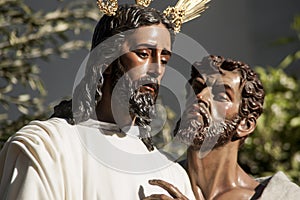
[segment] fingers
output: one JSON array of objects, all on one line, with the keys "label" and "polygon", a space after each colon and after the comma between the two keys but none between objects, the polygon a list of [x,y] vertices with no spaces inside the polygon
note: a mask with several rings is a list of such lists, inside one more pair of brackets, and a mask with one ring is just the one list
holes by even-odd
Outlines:
[{"label": "fingers", "polygon": [[143,198],[143,200],[173,200],[173,198],[166,196],[168,195],[160,194],[153,194],[153,195]]},{"label": "fingers", "polygon": [[154,180],[149,180],[149,184],[154,185],[156,185],[166,190],[172,197],[176,199],[176,198],[183,199],[187,199],[175,186],[165,181],[156,179]]}]

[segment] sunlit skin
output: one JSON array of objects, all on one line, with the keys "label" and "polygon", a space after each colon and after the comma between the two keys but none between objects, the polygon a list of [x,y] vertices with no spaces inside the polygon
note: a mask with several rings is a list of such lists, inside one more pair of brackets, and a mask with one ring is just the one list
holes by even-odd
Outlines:
[{"label": "sunlit skin", "polygon": [[[144,76],[148,75],[156,78],[159,84],[164,74],[166,65],[169,60],[171,56],[171,39],[169,31],[161,24],[157,24],[159,25],[154,25],[141,27],[135,30],[131,35],[127,36],[122,48],[123,55],[120,58],[120,62],[123,67],[125,72],[129,74],[132,81],[137,80]],[[103,98],[97,106],[97,114],[98,120],[107,122],[116,123],[112,112],[111,105],[111,100],[112,80],[110,76],[110,70],[107,70],[104,75],[105,82],[102,88]],[[148,91],[154,96],[156,92],[152,87],[144,86],[139,89],[142,91]],[[128,112],[124,113],[124,121],[119,125],[128,125],[128,122],[132,119],[125,119],[128,115]]]}]

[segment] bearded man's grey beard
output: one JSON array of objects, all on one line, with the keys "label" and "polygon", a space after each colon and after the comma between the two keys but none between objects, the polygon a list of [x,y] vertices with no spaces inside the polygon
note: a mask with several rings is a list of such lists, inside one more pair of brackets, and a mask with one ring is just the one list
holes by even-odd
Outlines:
[{"label": "bearded man's grey beard", "polygon": [[[140,132],[140,136],[139,136],[149,151],[154,150],[154,147],[151,134],[150,133],[151,129],[150,125],[156,113],[155,106],[155,102],[157,97],[158,89],[158,82],[156,78],[147,75],[142,77],[138,80],[132,81],[128,74],[124,74],[122,78],[119,78],[120,83],[117,84],[116,91],[118,95],[120,105],[127,105],[126,102],[129,102],[128,107],[124,107],[124,109],[129,109],[129,113],[131,117],[134,122],[134,125],[138,125]],[[155,90],[156,95],[154,97],[149,91],[143,92],[139,90],[143,85],[147,85],[151,87]]]},{"label": "bearded man's grey beard", "polygon": [[232,120],[227,120],[220,122],[211,122],[209,125],[205,126],[201,123],[195,119],[191,119],[184,121],[181,125],[178,121],[175,131],[176,137],[182,142],[187,145],[191,146],[200,150],[204,152],[213,149],[220,147],[227,143],[233,139],[236,133],[236,129],[240,120],[239,115]]}]

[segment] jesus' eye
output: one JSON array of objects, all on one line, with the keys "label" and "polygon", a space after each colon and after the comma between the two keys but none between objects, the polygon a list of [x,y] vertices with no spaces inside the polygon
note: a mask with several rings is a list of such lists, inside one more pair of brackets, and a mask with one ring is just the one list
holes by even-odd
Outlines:
[{"label": "jesus' eye", "polygon": [[149,52],[150,50],[143,49],[139,49],[134,51],[140,58],[145,59],[146,59],[150,56],[151,52]]}]

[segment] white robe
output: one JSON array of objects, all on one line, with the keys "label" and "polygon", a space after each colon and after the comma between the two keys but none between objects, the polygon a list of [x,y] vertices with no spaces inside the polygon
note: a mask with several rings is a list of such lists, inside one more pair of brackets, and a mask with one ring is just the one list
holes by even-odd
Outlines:
[{"label": "white robe", "polygon": [[[69,125],[65,120],[57,118],[53,118],[46,121],[34,121],[20,130],[7,141],[0,154],[0,199],[14,200],[18,199],[43,200],[123,200],[125,199],[132,200],[153,194],[162,193],[167,194],[164,190],[156,186],[149,185],[147,180],[154,179],[162,179],[173,184],[189,198],[193,200],[193,195],[188,177],[184,169],[177,164],[169,160],[155,149],[153,152],[148,152],[144,144],[134,135],[138,134],[136,127],[132,127],[127,133],[132,133],[124,137],[120,137],[115,133],[119,131],[116,126],[111,124],[103,123],[92,120],[80,125]],[[98,128],[100,124],[102,128]]]},{"label": "white robe", "polygon": [[294,183],[290,181],[286,175],[282,172],[277,172],[277,173],[272,176],[273,177],[262,178],[256,179],[260,182],[263,182],[270,178],[259,199],[260,200],[299,200],[300,198],[300,187]]}]

